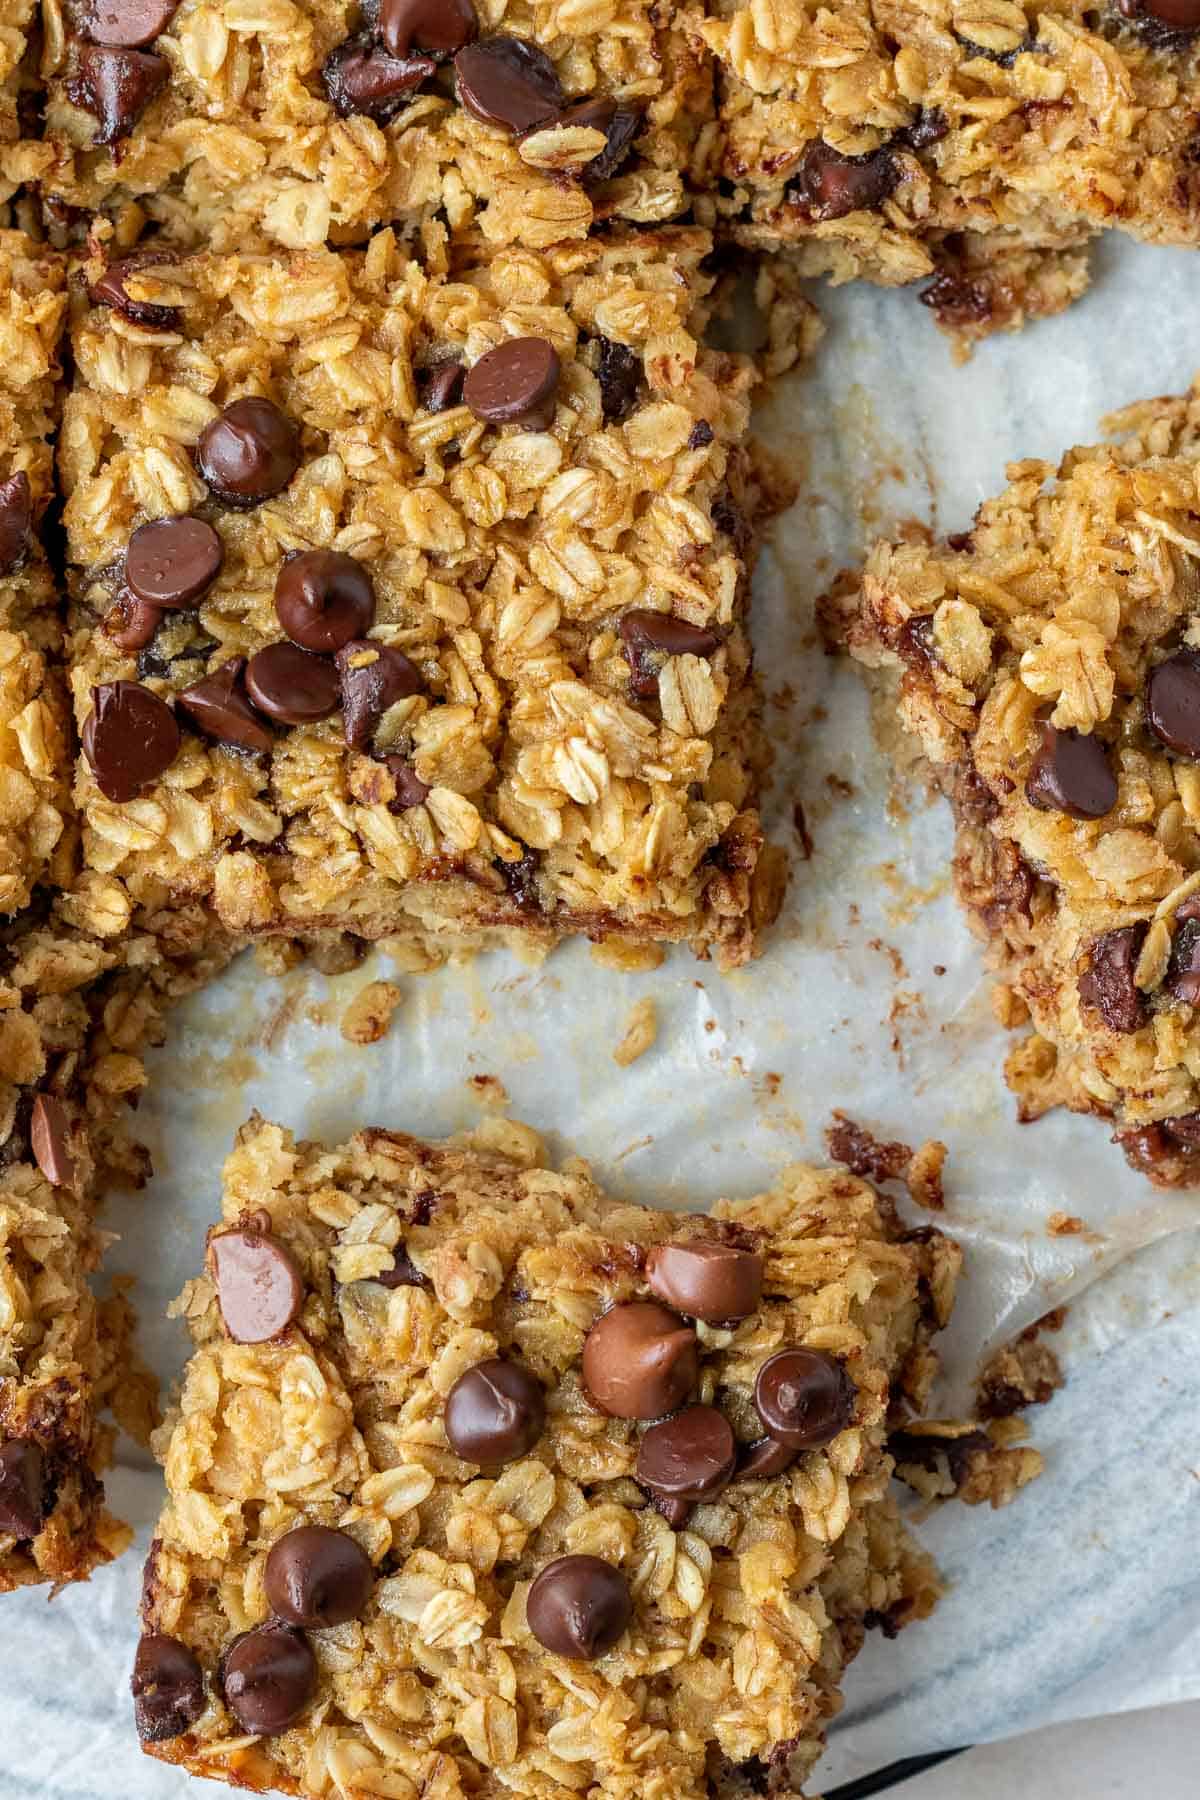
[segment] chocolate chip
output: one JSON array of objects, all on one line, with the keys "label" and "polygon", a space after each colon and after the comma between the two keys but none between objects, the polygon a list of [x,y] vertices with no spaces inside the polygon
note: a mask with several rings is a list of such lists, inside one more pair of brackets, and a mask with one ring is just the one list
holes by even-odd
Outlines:
[{"label": "chocolate chip", "polygon": [[761,1298],[763,1266],[762,1255],[725,1244],[698,1239],[687,1242],[654,1246],[646,1259],[646,1278],[653,1294],[678,1311],[714,1324],[743,1320],[757,1308]]},{"label": "chocolate chip", "polygon": [[281,566],[275,583],[274,604],[281,625],[292,642],[314,652],[331,653],[364,635],[374,621],[375,605],[373,586],[364,565],[347,554],[322,549],[306,551],[289,557]]},{"label": "chocolate chip", "polygon": [[677,1409],[688,1397],[698,1380],[699,1364],[696,1333],[675,1314],[652,1302],[632,1302],[616,1305],[593,1324],[585,1339],[582,1355],[583,1380],[590,1397],[600,1409],[614,1418],[657,1419]]},{"label": "chocolate chip", "polygon": [[921,106],[918,110],[911,124],[897,133],[897,140],[916,152],[944,139],[948,134],[950,127],[946,115],[938,108]]},{"label": "chocolate chip", "polygon": [[642,359],[632,348],[602,336],[599,340],[599,356],[597,374],[601,392],[602,415],[606,423],[618,423],[628,417],[637,405],[644,374]]},{"label": "chocolate chip", "polygon": [[1176,911],[1174,933],[1165,981],[1166,988],[1174,998],[1190,1005],[1200,1005],[1200,906],[1194,898],[1183,903]]},{"label": "chocolate chip", "polygon": [[204,735],[218,742],[261,753],[269,753],[274,743],[273,735],[252,708],[243,686],[244,658],[235,657],[223,664],[210,675],[176,694],[176,703]]},{"label": "chocolate chip", "polygon": [[1103,742],[1092,733],[1081,733],[1073,728],[1059,729],[1048,721],[1043,723],[1041,741],[1032,761],[1026,783],[1026,797],[1038,809],[1063,812],[1076,819],[1098,819],[1111,811],[1118,798],[1118,785]]},{"label": "chocolate chip", "polygon": [[636,1469],[636,1480],[653,1493],[695,1503],[715,1499],[732,1480],[737,1458],[737,1443],[728,1420],[713,1406],[689,1405],[673,1417],[646,1430],[639,1447]]},{"label": "chocolate chip", "polygon": [[317,1665],[312,1651],[303,1634],[283,1623],[271,1622],[237,1637],[224,1655],[221,1671],[221,1683],[226,1703],[244,1731],[270,1737],[287,1729],[306,1710],[317,1688]]},{"label": "chocolate chip", "polygon": [[886,147],[863,156],[844,156],[820,140],[816,140],[808,148],[797,172],[787,185],[788,197],[811,222],[823,222],[840,219],[856,211],[877,209],[893,191],[900,179],[900,171],[894,157]]},{"label": "chocolate chip", "polygon": [[1119,1034],[1128,1034],[1139,1029],[1146,1021],[1146,1003],[1133,978],[1147,926],[1143,921],[1133,925],[1118,928],[1093,939],[1090,948],[1090,968],[1078,978],[1078,992],[1083,1003],[1097,1010],[1110,1030]]},{"label": "chocolate chip", "polygon": [[585,181],[594,182],[609,180],[615,175],[627,157],[642,127],[644,114],[639,109],[622,107],[610,99],[594,97],[564,109],[552,122],[556,128],[584,128],[604,132],[606,139],[605,147],[579,171]]},{"label": "chocolate chip", "polygon": [[0,483],[0,576],[9,574],[20,562],[27,551],[32,523],[32,491],[27,473],[22,469]]},{"label": "chocolate chip", "polygon": [[1200,1112],[1194,1112],[1190,1114],[1176,1116],[1162,1120],[1162,1129],[1180,1146],[1192,1151],[1200,1150]]},{"label": "chocolate chip", "polygon": [[711,425],[705,420],[698,420],[691,430],[688,440],[688,449],[705,448],[713,442],[715,434]]},{"label": "chocolate chip", "polygon": [[125,588],[118,593],[114,607],[104,619],[104,630],[116,647],[129,653],[143,649],[153,641],[164,615],[159,608],[139,600]]},{"label": "chocolate chip", "polygon": [[402,652],[389,646],[367,640],[357,639],[344,645],[335,658],[339,678],[345,741],[351,747],[360,748],[368,743],[384,713],[398,701],[422,691],[424,684],[420,671]]},{"label": "chocolate chip", "polygon": [[19,1542],[29,1541],[40,1532],[46,1511],[44,1456],[38,1445],[29,1440],[13,1439],[0,1444],[0,1533],[11,1536]]},{"label": "chocolate chip", "polygon": [[1200,758],[1200,652],[1185,648],[1152,670],[1146,687],[1146,721],[1151,732],[1167,747],[1182,756],[1194,759]]},{"label": "chocolate chip", "polygon": [[52,1186],[70,1188],[75,1180],[75,1165],[70,1146],[70,1120],[65,1108],[56,1097],[39,1093],[34,1099],[30,1116],[30,1145],[37,1167]]},{"label": "chocolate chip", "polygon": [[545,1422],[545,1398],[543,1388],[532,1372],[519,1362],[494,1357],[467,1369],[450,1390],[445,1407],[445,1432],[450,1447],[462,1460],[495,1469],[528,1454],[541,1435]]},{"label": "chocolate chip", "polygon": [[193,515],[159,518],[136,529],[129,540],[125,562],[125,580],[134,598],[161,609],[182,609],[191,606],[214,582],[223,563],[223,543],[212,526]]},{"label": "chocolate chip", "polygon": [[425,802],[432,789],[419,778],[411,764],[402,756],[394,755],[383,758],[383,762],[392,778],[395,790],[392,799],[388,802],[389,810],[398,813],[406,811]]},{"label": "chocolate chip", "polygon": [[1118,10],[1126,17],[1135,20],[1144,19],[1153,20],[1166,29],[1164,37],[1176,40],[1190,36],[1200,29],[1200,0],[1118,0]]},{"label": "chocolate chip", "polygon": [[736,1475],[736,1479],[767,1479],[783,1473],[796,1461],[797,1452],[768,1435],[740,1448]]},{"label": "chocolate chip", "polygon": [[142,1637],[137,1647],[131,1683],[137,1732],[143,1743],[155,1743],[175,1738],[187,1730],[199,1717],[205,1706],[204,1677],[199,1661],[190,1649],[175,1637],[161,1632]]},{"label": "chocolate chip", "polygon": [[382,125],[391,120],[406,104],[413,93],[437,72],[437,65],[431,58],[422,56],[394,56],[374,43],[369,36],[363,35],[345,41],[331,52],[322,67],[321,76],[328,97],[340,116],[366,115]]},{"label": "chocolate chip", "polygon": [[180,0],[88,0],[81,17],[81,31],[94,43],[111,47],[138,48],[151,43],[169,26]]},{"label": "chocolate chip", "polygon": [[133,799],[146,786],[156,780],[173,762],[181,744],[178,724],[169,706],[149,689],[126,679],[92,687],[92,710],[84,724],[81,735],[82,748],[102,792],[112,802],[123,803]]},{"label": "chocolate chip", "polygon": [[808,1450],[829,1442],[849,1425],[853,1417],[856,1391],[842,1364],[830,1354],[806,1348],[795,1348],[774,1353],[759,1369],[754,1392],[755,1407],[769,1435],[792,1450]]},{"label": "chocolate chip", "polygon": [[247,664],[244,677],[248,694],[253,704],[270,717],[284,723],[299,724],[315,723],[337,710],[340,700],[338,675],[333,663],[306,651],[289,642],[281,641],[270,645],[256,653]]},{"label": "chocolate chip", "polygon": [[458,97],[464,107],[483,122],[503,127],[520,135],[548,122],[563,109],[565,97],[556,70],[549,57],[535,45],[517,37],[497,35],[459,49],[454,59]]},{"label": "chocolate chip", "polygon": [[654,1492],[649,1492],[649,1497],[653,1508],[675,1532],[682,1529],[693,1511],[693,1501],[687,1500]]},{"label": "chocolate chip", "polygon": [[169,80],[170,65],[163,56],[145,51],[81,44],[78,51],[77,73],[66,85],[70,102],[93,115],[99,123],[93,140],[96,145],[109,145],[128,135],[137,119]]},{"label": "chocolate chip", "polygon": [[596,1660],[617,1644],[632,1618],[632,1602],[626,1580],[618,1568],[592,1555],[567,1555],[550,1562],[534,1580],[527,1595],[526,1611],[529,1628],[540,1643],[554,1654],[574,1660]]},{"label": "chocolate chip", "polygon": [[540,432],[553,422],[560,367],[558,356],[550,342],[534,336],[507,340],[482,356],[465,375],[463,401],[477,418],[493,424],[513,424]]},{"label": "chocolate chip", "polygon": [[431,413],[438,413],[460,404],[465,373],[465,366],[459,360],[447,360],[417,375],[421,385],[421,396],[424,407]]},{"label": "chocolate chip", "polygon": [[403,1286],[426,1287],[430,1285],[428,1279],[414,1264],[403,1246],[399,1246],[394,1253],[392,1266],[374,1278],[389,1291]]},{"label": "chocolate chip", "polygon": [[210,1239],[209,1259],[221,1314],[229,1337],[240,1343],[263,1343],[280,1335],[298,1316],[303,1306],[305,1293],[303,1277],[288,1247],[268,1232],[247,1228],[220,1232]]},{"label": "chocolate chip", "polygon": [[415,49],[439,56],[451,55],[470,43],[477,36],[478,24],[471,0],[381,0],[379,8],[379,30],[387,49],[395,56],[406,56]]},{"label": "chocolate chip", "polygon": [[316,1629],[337,1626],[361,1616],[373,1589],[374,1575],[371,1560],[355,1539],[341,1531],[321,1526],[300,1526],[276,1540],[267,1557],[263,1576],[265,1596],[274,1613],[291,1625]]},{"label": "chocolate chip", "polygon": [[131,299],[126,284],[130,276],[145,268],[172,264],[176,259],[167,251],[142,250],[111,263],[88,291],[94,303],[110,307],[131,321],[148,328],[167,330],[177,330],[180,320],[179,308]]},{"label": "chocolate chip", "polygon": [[669,613],[637,608],[625,613],[620,622],[619,631],[631,672],[630,690],[638,698],[657,697],[659,672],[665,657],[688,654],[707,657],[719,646],[721,639],[717,633],[694,625]]},{"label": "chocolate chip", "polygon": [[897,1431],[889,1437],[887,1448],[899,1467],[913,1466],[936,1473],[943,1459],[955,1488],[960,1488],[970,1476],[972,1462],[977,1453],[994,1451],[995,1443],[985,1430],[976,1429],[953,1437],[942,1437],[932,1433]]},{"label": "chocolate chip", "polygon": [[285,489],[301,461],[295,428],[273,403],[262,397],[247,396],[232,403],[202,431],[196,453],[199,472],[214,494],[228,505],[240,508],[253,506]]},{"label": "chocolate chip", "polygon": [[506,888],[518,907],[527,912],[539,914],[542,910],[541,897],[538,880],[540,863],[536,852],[528,849],[512,863],[498,858],[493,866],[499,871]]}]

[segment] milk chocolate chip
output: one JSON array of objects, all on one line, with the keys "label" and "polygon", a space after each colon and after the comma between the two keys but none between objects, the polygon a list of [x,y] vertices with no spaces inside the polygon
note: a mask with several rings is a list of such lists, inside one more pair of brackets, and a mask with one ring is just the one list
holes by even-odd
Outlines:
[{"label": "milk chocolate chip", "polygon": [[759,1305],[762,1288],[763,1260],[760,1254],[721,1243],[696,1239],[688,1242],[655,1246],[649,1253],[644,1271],[652,1293],[678,1311],[716,1325],[746,1319]]},{"label": "milk chocolate chip", "polygon": [[70,1121],[66,1109],[56,1097],[39,1093],[34,1100],[30,1118],[30,1143],[35,1162],[43,1175],[52,1186],[70,1188],[75,1179],[75,1165],[70,1146]]},{"label": "milk chocolate chip", "polygon": [[586,1336],[582,1354],[583,1385],[596,1405],[610,1416],[633,1419],[657,1419],[677,1409],[691,1393],[698,1379],[699,1363],[696,1333],[675,1314],[652,1302],[632,1302],[617,1305],[598,1319]]},{"label": "milk chocolate chip", "polygon": [[305,1291],[303,1277],[288,1247],[271,1234],[247,1228],[220,1232],[209,1241],[209,1259],[220,1311],[229,1337],[239,1343],[262,1343],[280,1335],[298,1316],[304,1304]]}]

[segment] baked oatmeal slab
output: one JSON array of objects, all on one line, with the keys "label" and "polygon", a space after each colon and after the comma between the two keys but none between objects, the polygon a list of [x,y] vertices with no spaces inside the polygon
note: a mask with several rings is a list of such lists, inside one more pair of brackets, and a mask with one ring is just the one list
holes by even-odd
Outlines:
[{"label": "baked oatmeal slab", "polygon": [[919,1409],[934,1371],[929,1338],[947,1320],[960,1258],[937,1230],[904,1231],[889,1203],[849,1173],[793,1168],[767,1196],[719,1205],[708,1218],[608,1200],[577,1158],[553,1171],[534,1131],[503,1120],[442,1144],[375,1129],[325,1149],[254,1117],[226,1165],[222,1224],[210,1232],[206,1268],[178,1303],[196,1343],[173,1417],[160,1436],[169,1494],[147,1565],[134,1689],[138,1728],[149,1753],[233,1784],[300,1795],[583,1791],[631,1792],[648,1778],[677,1796],[742,1791],[804,1774],[818,1753],[843,1663],[872,1623],[894,1628],[930,1610],[938,1584],[888,1500],[887,1420]]},{"label": "baked oatmeal slab", "polygon": [[1034,1027],[1009,1054],[1005,1072],[1026,1121],[1059,1104],[1108,1119],[1131,1161],[1163,1185],[1192,1184],[1200,1173],[1200,654],[1200,388],[1189,394],[1130,407],[1107,422],[1116,441],[1070,451],[1059,466],[1034,460],[1010,465],[1008,490],[981,507],[969,531],[935,543],[919,535],[874,549],[861,576],[832,603],[832,630],[860,661],[898,676],[900,716],[955,806],[958,893],[999,967],[998,1011],[1006,1025]]},{"label": "baked oatmeal slab", "polygon": [[63,633],[59,591],[40,542],[40,529],[52,496],[52,436],[56,415],[60,344],[66,317],[66,270],[62,259],[17,230],[0,230],[0,915],[13,915],[28,904],[38,881],[64,878],[64,856],[73,840],[68,820],[71,767],[62,669]]},{"label": "baked oatmeal slab", "polygon": [[722,204],[743,244],[774,249],[787,245],[802,270],[896,285],[934,277],[921,297],[947,327],[971,336],[1067,305],[1086,286],[1086,240],[1111,225],[1153,242],[1196,245],[1200,232],[1194,149],[1200,73],[1196,42],[1200,11],[1193,0],[1118,0],[1098,8],[1083,0],[1054,0],[1034,6],[1011,0],[939,0],[924,6],[851,0],[829,6],[716,0],[703,34],[718,60],[719,170],[729,187]]},{"label": "baked oatmeal slab", "polygon": [[83,748],[77,785],[87,868],[124,886],[132,905],[161,892],[203,898],[233,932],[411,937],[440,948],[505,940],[544,947],[570,931],[642,946],[682,940],[731,964],[747,957],[771,884],[754,878],[762,839],[754,802],[762,759],[745,621],[748,537],[762,499],[744,445],[752,372],[745,360],[700,349],[694,336],[711,284],[704,231],[620,232],[542,252],[454,243],[434,227],[418,260],[387,230],[364,251],[87,266],[88,293],[72,332],[76,371],[59,446],[71,567],[71,674]]},{"label": "baked oatmeal slab", "polygon": [[175,243],[224,251],[259,246],[297,250],[362,241],[377,225],[394,224],[407,235],[436,217],[456,232],[478,228],[488,242],[541,248],[585,236],[596,222],[661,225],[686,211],[685,178],[713,116],[711,66],[698,34],[700,8],[663,8],[644,0],[493,0],[477,7],[466,0],[177,0],[44,0],[49,90],[45,130],[56,160],[43,188],[53,204],[100,213],[126,249],[146,221]]}]

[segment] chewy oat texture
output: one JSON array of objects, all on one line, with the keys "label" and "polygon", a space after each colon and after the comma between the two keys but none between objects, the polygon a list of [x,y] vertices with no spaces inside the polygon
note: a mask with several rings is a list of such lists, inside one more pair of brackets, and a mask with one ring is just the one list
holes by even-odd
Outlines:
[{"label": "chewy oat texture", "polygon": [[1109,1120],[1132,1162],[1163,1184],[1191,1184],[1200,1172],[1200,766],[1200,389],[1131,407],[1108,422],[1116,442],[1071,451],[1059,466],[1033,461],[1010,465],[1008,490],[980,508],[970,532],[935,544],[920,538],[875,548],[858,587],[834,602],[834,629],[860,661],[898,674],[900,715],[954,803],[958,831],[955,865],[958,892],[1000,967],[999,1011],[1010,1026],[1033,1025],[1009,1056],[1006,1072],[1025,1120],[1059,1104]]},{"label": "chewy oat texture", "polygon": [[439,227],[417,260],[386,230],[364,251],[280,258],[203,255],[125,270],[88,265],[91,293],[71,332],[76,368],[59,445],[71,569],[71,675],[83,747],[77,790],[87,867],[126,909],[164,889],[205,899],[231,931],[408,936],[438,946],[512,939],[545,946],[569,931],[641,945],[681,939],[728,964],[752,954],[754,926],[777,905],[777,869],[762,847],[755,798],[762,762],[747,636],[748,536],[765,502],[743,448],[752,372],[745,361],[699,348],[709,236],[694,228],[606,236],[541,252],[447,243]]},{"label": "chewy oat texture", "polygon": [[905,1234],[888,1204],[849,1173],[793,1168],[767,1196],[717,1205],[711,1218],[649,1210],[606,1199],[578,1160],[552,1171],[536,1133],[505,1121],[442,1145],[370,1129],[337,1149],[302,1143],[256,1117],[225,1166],[224,1223],[210,1234],[207,1268],[178,1303],[196,1342],[175,1411],[160,1440],[170,1495],[149,1558],[134,1692],[145,1748],[200,1774],[297,1795],[583,1791],[634,1793],[652,1773],[663,1793],[699,1796],[803,1779],[837,1705],[840,1670],[872,1623],[892,1632],[932,1606],[937,1582],[887,1499],[887,1425],[911,1424],[935,1371],[928,1339],[949,1317],[960,1252],[934,1229]]},{"label": "chewy oat texture", "polygon": [[787,246],[803,271],[901,284],[933,276],[922,297],[944,326],[970,336],[1066,306],[1086,285],[1085,243],[1100,229],[1114,225],[1152,242],[1197,243],[1196,125],[1200,80],[1196,0],[1057,0],[1036,7],[1011,0],[938,0],[922,5],[843,3],[815,6],[796,0],[718,0],[702,31],[718,60],[721,171],[728,189],[719,203],[740,242],[759,247]]}]

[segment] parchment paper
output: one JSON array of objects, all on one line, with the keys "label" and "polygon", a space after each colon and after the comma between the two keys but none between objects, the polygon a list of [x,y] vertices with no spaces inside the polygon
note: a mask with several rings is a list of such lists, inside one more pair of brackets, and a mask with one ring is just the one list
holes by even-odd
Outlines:
[{"label": "parchment paper", "polygon": [[[112,1269],[136,1272],[144,1347],[166,1386],[180,1370],[187,1345],[164,1307],[199,1265],[205,1227],[218,1215],[219,1169],[234,1130],[253,1106],[311,1136],[337,1138],[371,1122],[437,1135],[475,1123],[497,1076],[511,1112],[592,1159],[605,1183],[633,1198],[702,1207],[719,1194],[760,1190],[790,1160],[818,1159],[833,1106],[886,1135],[949,1143],[947,1226],[967,1245],[969,1276],[945,1347],[945,1409],[966,1404],[982,1350],[1067,1299],[1067,1389],[1031,1417],[1049,1472],[1001,1515],[945,1506],[922,1527],[952,1586],[936,1617],[890,1645],[873,1641],[852,1672],[826,1770],[829,1782],[907,1754],[1014,1733],[1040,1722],[1200,1696],[1200,1209],[1195,1195],[1161,1197],[1127,1168],[1099,1122],[1062,1116],[1019,1128],[999,1071],[1007,1040],[993,1021],[978,951],[948,895],[949,818],[918,795],[898,806],[858,678],[820,653],[810,601],[875,532],[908,515],[954,530],[1002,483],[1004,461],[1095,440],[1102,412],[1186,384],[1200,360],[1195,258],[1114,243],[1099,252],[1093,293],[1067,317],[985,346],[960,370],[913,296],[850,288],[817,296],[831,330],[810,371],[780,387],[759,427],[803,478],[804,495],[779,528],[758,575],[755,635],[778,751],[768,822],[797,851],[792,808],[802,802],[814,840],[765,958],[728,979],[680,953],[651,975],[617,976],[572,945],[537,969],[497,956],[425,977],[399,977],[406,996],[385,1040],[366,1050],[343,1043],[337,1019],[364,980],[393,973],[384,957],[333,981],[302,970],[270,983],[248,958],[178,1015],[140,1113],[158,1174],[144,1194],[114,1200]],[[0,1607],[0,1795],[5,1800],[157,1800],[190,1787],[186,1778],[139,1756],[127,1699],[141,1565],[160,1497],[159,1477],[130,1446],[111,1485],[114,1506],[139,1527],[137,1548],[81,1590],[8,1596]],[[648,993],[659,1006],[658,1044],[629,1070],[611,1060],[634,1000]],[[1073,1237],[1047,1232],[1055,1211],[1086,1222]]]}]

